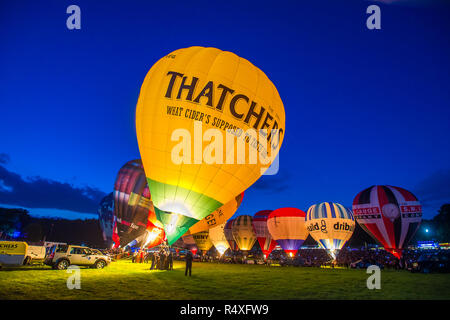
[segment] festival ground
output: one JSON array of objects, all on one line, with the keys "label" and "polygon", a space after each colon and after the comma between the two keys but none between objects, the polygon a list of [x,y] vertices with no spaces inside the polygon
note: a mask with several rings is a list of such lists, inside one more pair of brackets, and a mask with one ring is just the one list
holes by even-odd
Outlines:
[{"label": "festival ground", "polygon": [[32,266],[20,268],[3,269],[0,273],[0,299],[159,299],[179,299],[183,300],[208,299],[218,300],[237,299],[444,299],[450,299],[450,277],[446,274],[419,274],[406,271],[381,270],[381,290],[369,290],[365,284],[369,275],[366,270],[293,267],[281,267],[257,265],[223,264],[201,262],[193,264],[193,274],[191,278],[184,276],[184,262],[174,261],[174,271],[149,271],[150,264],[135,264],[128,261],[117,261],[102,270],[81,268],[81,289],[67,289],[67,279],[72,275],[65,271],[54,270],[46,266]]}]

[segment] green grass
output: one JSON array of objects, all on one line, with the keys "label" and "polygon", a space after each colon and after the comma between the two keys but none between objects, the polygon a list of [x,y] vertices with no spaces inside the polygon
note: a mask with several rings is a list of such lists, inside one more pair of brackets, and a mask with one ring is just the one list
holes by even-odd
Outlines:
[{"label": "green grass", "polygon": [[450,299],[450,274],[415,274],[405,271],[381,270],[381,290],[369,290],[366,286],[366,281],[369,275],[363,270],[331,269],[284,267],[270,267],[258,265],[243,265],[200,263],[193,263],[193,274],[191,278],[184,276],[184,263],[175,261],[173,271],[149,271],[149,264],[134,264],[128,261],[117,261],[102,270],[81,268],[81,289],[68,290],[66,284],[67,278],[71,275],[65,271],[53,270],[46,266],[32,266],[12,269],[4,268],[0,273],[0,299],[179,299],[183,300],[208,299],[373,299]]}]

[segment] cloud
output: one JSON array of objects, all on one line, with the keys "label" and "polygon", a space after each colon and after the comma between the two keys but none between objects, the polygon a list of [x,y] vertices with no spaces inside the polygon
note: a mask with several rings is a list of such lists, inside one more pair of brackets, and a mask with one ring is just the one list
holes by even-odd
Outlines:
[{"label": "cloud", "polygon": [[10,158],[8,154],[4,153],[0,153],[0,164],[8,164],[10,160]]},{"label": "cloud", "polygon": [[446,4],[446,0],[366,0],[366,2],[377,3],[379,3],[387,5],[397,5],[415,7],[420,7],[438,5]]},{"label": "cloud", "polygon": [[76,187],[70,184],[56,181],[39,177],[29,177],[25,179],[18,174],[10,171],[4,167],[0,165],[0,203],[21,206],[28,208],[42,208],[66,210],[82,213],[87,213],[92,214],[96,212],[99,203],[106,194],[98,189],[89,186],[81,187]]}]

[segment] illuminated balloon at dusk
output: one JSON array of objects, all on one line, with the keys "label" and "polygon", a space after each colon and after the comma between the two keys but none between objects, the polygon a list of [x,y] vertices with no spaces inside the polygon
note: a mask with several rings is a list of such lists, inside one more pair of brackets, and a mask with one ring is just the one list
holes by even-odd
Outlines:
[{"label": "illuminated balloon at dusk", "polygon": [[146,76],[142,85],[136,109],[136,131],[139,148],[158,220],[163,223],[169,244],[173,243],[191,227],[236,197],[254,183],[269,167],[277,155],[285,134],[285,114],[283,104],[276,88],[264,73],[248,61],[232,53],[213,48],[191,47],[177,50],[165,56],[155,63]]},{"label": "illuminated balloon at dusk", "polygon": [[271,212],[268,218],[267,223],[269,231],[272,236],[285,252],[291,257],[295,256],[298,250],[308,236],[308,232],[305,226],[305,214],[302,210],[295,208],[281,208]]},{"label": "illuminated balloon at dusk", "polygon": [[[197,251],[197,248],[196,243],[194,239],[192,234],[186,234],[181,237],[184,243],[186,248],[190,250],[195,254]],[[195,248],[195,253],[194,253],[193,249]]]},{"label": "illuminated balloon at dusk", "polygon": [[402,252],[419,228],[422,218],[422,208],[416,196],[404,189],[392,186],[383,186],[377,185],[366,189],[360,192],[355,198],[353,202],[353,213],[357,222],[365,231],[388,251],[398,258],[401,258]]},{"label": "illuminated balloon at dusk", "polygon": [[237,245],[241,251],[247,251],[251,250],[253,246],[256,241],[256,236],[253,229],[252,222],[252,217],[248,215],[241,215],[234,219],[231,228],[233,237]]},{"label": "illuminated balloon at dusk", "polygon": [[198,249],[200,249],[203,253],[204,254],[210,249],[212,248],[213,244],[210,239],[209,236],[209,232],[207,231],[203,231],[192,235]]},{"label": "illuminated balloon at dusk", "polygon": [[311,206],[306,213],[306,227],[309,233],[319,244],[323,248],[329,251],[333,258],[336,258],[335,251],[341,249],[344,245],[351,237],[355,228],[355,222],[352,212],[339,203],[325,202]]},{"label": "illuminated balloon at dusk", "polygon": [[224,230],[226,223],[224,223],[209,229],[209,236],[211,241],[218,252],[219,252],[221,256],[230,246],[226,238]]},{"label": "illuminated balloon at dusk", "polygon": [[207,230],[227,222],[226,221],[231,217],[232,217],[239,207],[242,202],[243,196],[244,196],[244,192],[233,199],[197,223],[190,228],[189,231],[192,234]]},{"label": "illuminated balloon at dusk", "polygon": [[253,218],[252,222],[255,234],[262,250],[264,256],[266,259],[277,244],[273,239],[269,231],[267,224],[268,217],[273,210],[264,210],[256,213]]},{"label": "illuminated balloon at dusk", "polygon": [[[152,216],[156,219],[152,203],[150,199],[150,194],[142,164],[140,160],[134,160],[126,163],[120,170],[117,176],[114,189],[114,213],[116,217],[117,227],[117,232],[122,248],[132,241],[138,239],[141,241],[138,245],[143,245],[146,241],[148,235],[152,232],[152,238],[155,233],[152,229],[157,228],[162,229],[153,223],[149,223]],[[155,238],[164,236],[159,229]]]},{"label": "illuminated balloon at dusk", "polygon": [[227,241],[229,244],[231,250],[234,251],[238,251],[239,249],[235,240],[234,239],[232,231],[232,226],[234,219],[229,219],[225,225],[224,230],[225,237]]}]

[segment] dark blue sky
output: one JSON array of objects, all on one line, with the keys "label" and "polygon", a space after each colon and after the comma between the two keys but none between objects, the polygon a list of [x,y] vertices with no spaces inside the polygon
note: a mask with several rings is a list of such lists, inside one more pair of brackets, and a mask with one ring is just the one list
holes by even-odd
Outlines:
[{"label": "dark blue sky", "polygon": [[[290,206],[305,210],[315,202],[334,201],[350,206],[355,195],[363,189],[375,184],[390,184],[411,190],[423,201],[425,217],[431,218],[442,203],[450,202],[450,36],[450,6],[434,1],[426,6],[424,1],[401,1],[401,5],[367,1],[222,1],[11,1],[0,2],[0,205],[29,207],[35,215],[61,215],[72,218],[94,213],[98,198],[112,190],[117,171],[127,161],[139,157],[134,124],[134,114],[141,83],[153,63],[173,50],[194,45],[211,46],[230,51],[249,60],[264,71],[277,87],[286,109],[286,133],[280,156],[280,171],[277,176],[263,177],[247,192],[238,214],[252,214],[259,210]],[[381,30],[368,30],[366,9],[371,3],[381,6]],[[81,30],[68,30],[66,9],[71,3],[81,7]]]}]

